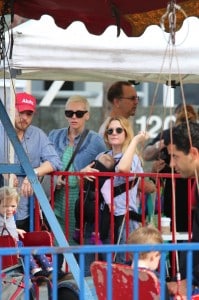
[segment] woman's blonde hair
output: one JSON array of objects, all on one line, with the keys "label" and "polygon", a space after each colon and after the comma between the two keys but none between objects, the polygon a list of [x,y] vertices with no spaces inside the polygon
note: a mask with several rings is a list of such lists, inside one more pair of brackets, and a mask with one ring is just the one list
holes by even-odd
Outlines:
[{"label": "woman's blonde hair", "polygon": [[[144,227],[140,227],[132,232],[130,234],[127,241],[127,244],[159,244],[163,243],[163,239],[160,231],[156,228],[152,226],[142,226]],[[139,255],[139,257],[144,259],[147,255],[150,252],[140,252]],[[131,252],[130,255],[133,259],[133,255]]]},{"label": "woman's blonde hair", "polygon": [[128,119],[125,118],[121,116],[117,116],[115,117],[111,117],[107,124],[106,129],[105,127],[104,139],[106,144],[110,149],[111,145],[109,143],[108,138],[107,129],[109,129],[110,123],[113,121],[118,121],[121,125],[125,132],[125,137],[126,137],[122,147],[122,153],[124,153],[134,136],[134,133],[131,125]]},{"label": "woman's blonde hair", "polygon": [[0,205],[6,205],[10,203],[11,201],[15,200],[18,206],[19,200],[20,198],[19,193],[18,193],[16,188],[13,188],[8,186],[4,186],[0,188]]}]

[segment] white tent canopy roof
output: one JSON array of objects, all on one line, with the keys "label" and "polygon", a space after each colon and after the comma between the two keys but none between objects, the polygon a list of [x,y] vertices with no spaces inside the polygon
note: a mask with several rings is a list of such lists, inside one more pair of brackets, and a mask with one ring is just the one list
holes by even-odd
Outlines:
[{"label": "white tent canopy roof", "polygon": [[[78,81],[101,81],[124,80],[133,80],[147,82],[160,82],[165,83],[166,81],[175,80],[179,82],[182,77],[183,83],[199,83],[199,40],[198,36],[199,28],[199,19],[195,17],[190,17],[185,20],[181,29],[176,33],[175,38],[176,39],[174,48],[168,41],[170,37],[160,27],[153,25],[147,28],[143,35],[137,38],[133,37],[127,37],[122,31],[119,37],[116,37],[116,26],[109,26],[101,36],[90,35],[82,22],[74,22],[65,30],[56,26],[53,19],[49,16],[43,15],[39,21],[31,20],[21,25],[14,28],[14,44],[12,54],[12,58],[9,62],[11,69],[21,70],[15,78],[28,79]],[[5,40],[9,43],[9,37]]]}]

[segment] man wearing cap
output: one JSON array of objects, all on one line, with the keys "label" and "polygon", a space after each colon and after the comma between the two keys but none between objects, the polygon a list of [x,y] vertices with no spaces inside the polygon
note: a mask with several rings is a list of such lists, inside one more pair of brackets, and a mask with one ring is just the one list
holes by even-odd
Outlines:
[{"label": "man wearing cap", "polygon": [[[15,129],[18,137],[21,142],[24,149],[37,176],[43,176],[53,171],[60,170],[62,166],[62,164],[52,144],[44,132],[39,128],[31,125],[34,115],[36,108],[36,99],[32,95],[25,93],[16,93],[15,109]],[[16,216],[17,227],[26,230],[24,231],[29,231],[29,206],[28,197],[33,194],[33,190],[30,182],[27,177],[14,175],[14,185],[20,187],[21,197]],[[8,147],[4,137],[4,129],[1,123],[0,126],[0,138],[1,142],[0,153],[0,162],[6,162],[8,155]],[[14,162],[19,164],[19,160],[16,154],[14,156]]]}]

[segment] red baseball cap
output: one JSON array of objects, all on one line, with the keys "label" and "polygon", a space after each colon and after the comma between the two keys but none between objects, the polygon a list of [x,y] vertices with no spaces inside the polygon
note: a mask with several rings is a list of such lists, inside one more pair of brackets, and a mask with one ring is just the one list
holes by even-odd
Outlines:
[{"label": "red baseball cap", "polygon": [[36,98],[33,96],[27,93],[23,92],[24,93],[17,93],[16,96],[15,105],[16,109],[20,112],[27,111],[31,111],[35,112],[36,108]]}]

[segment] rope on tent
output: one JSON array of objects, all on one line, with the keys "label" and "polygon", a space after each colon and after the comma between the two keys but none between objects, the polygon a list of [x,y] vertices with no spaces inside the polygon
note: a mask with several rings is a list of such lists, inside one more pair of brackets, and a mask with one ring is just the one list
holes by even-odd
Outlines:
[{"label": "rope on tent", "polygon": [[[176,4],[176,1],[172,0],[168,3],[165,14],[161,18],[160,23],[163,33],[165,30],[165,23],[167,18],[169,26],[169,37],[163,58],[158,80],[154,91],[154,95],[148,118],[152,115],[155,105],[155,101],[157,97],[159,82],[160,84],[160,79],[163,68],[166,61],[166,55],[169,59],[169,65],[170,69],[169,76],[167,83],[168,86],[172,87],[176,87],[176,84],[180,86],[182,98],[183,106],[185,111],[187,126],[189,125],[188,122],[186,103],[184,94],[182,78],[178,61],[176,47],[176,24],[177,20],[176,15],[176,11],[180,11],[186,19],[187,16],[184,10],[180,6]],[[173,167],[171,171],[172,189],[172,200],[173,198],[172,204],[173,234],[173,242],[176,243],[176,206],[175,189],[175,185],[174,170]],[[175,298],[182,299],[179,292],[180,288],[181,275],[179,269],[178,254],[176,250],[175,254],[176,256],[176,268],[177,290]],[[175,58],[176,61],[178,74],[179,78],[179,82],[177,81],[173,82],[171,74],[172,72],[171,68]],[[172,143],[172,124],[170,124],[170,129],[171,141]],[[196,176],[197,188],[199,188],[197,171]],[[170,113],[172,116],[171,106],[170,104]],[[146,126],[147,128],[149,125],[149,121]],[[157,175],[156,181],[158,178],[158,172]],[[163,133],[163,127],[162,130]],[[189,134],[190,137],[190,131]]]}]

